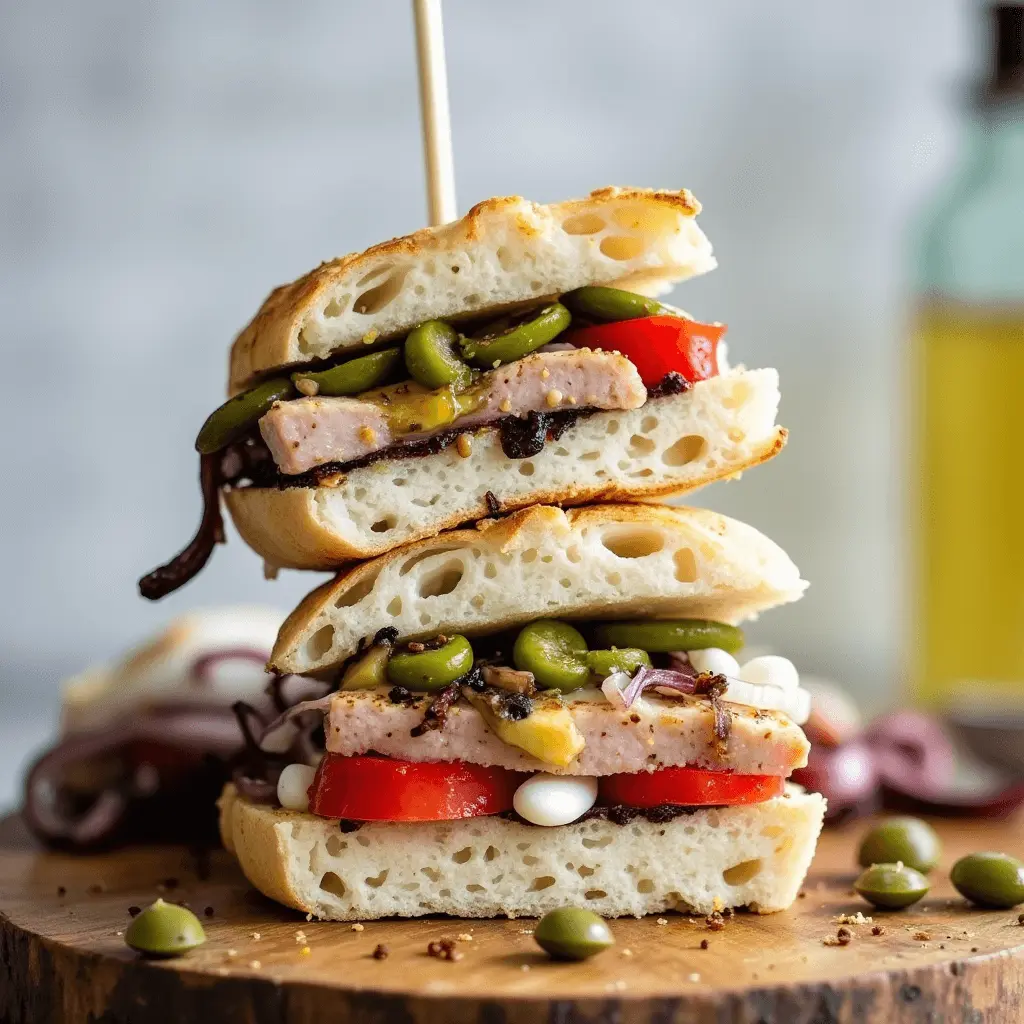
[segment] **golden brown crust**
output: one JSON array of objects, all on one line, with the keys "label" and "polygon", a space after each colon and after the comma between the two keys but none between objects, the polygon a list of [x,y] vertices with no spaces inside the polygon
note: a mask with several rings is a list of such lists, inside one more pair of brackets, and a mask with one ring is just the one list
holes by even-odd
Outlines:
[{"label": "golden brown crust", "polygon": [[294,812],[251,804],[239,795],[233,785],[229,783],[225,787],[218,802],[220,835],[225,848],[236,857],[245,876],[260,892],[283,905],[306,911],[313,909],[305,905],[301,896],[292,885],[289,871],[290,853],[288,846],[288,819]]},{"label": "golden brown crust", "polygon": [[[326,289],[383,258],[424,256],[428,254],[453,251],[480,238],[486,218],[523,205],[535,214],[549,212],[562,216],[571,213],[574,207],[592,207],[638,200],[660,206],[668,206],[689,217],[697,216],[701,206],[688,190],[670,191],[607,187],[592,192],[586,199],[572,200],[546,207],[517,197],[495,197],[476,204],[462,219],[443,226],[422,229],[408,235],[377,244],[360,253],[352,253],[324,263],[291,283],[274,288],[252,320],[235,339],[230,354],[229,393],[233,394],[247,386],[261,374],[294,361],[295,342],[309,310]],[[521,212],[512,216],[512,223],[522,236],[537,234],[528,219]],[[648,277],[657,276],[657,270],[641,272],[633,282],[640,287]]]},{"label": "golden brown crust", "polygon": [[[400,545],[382,538],[378,543],[353,544],[324,524],[317,503],[317,493],[330,491],[330,487],[285,489],[246,488],[229,491],[225,495],[227,507],[238,531],[248,545],[269,563],[278,567],[324,571],[335,570],[356,559],[376,558]],[[728,471],[710,472],[682,486],[674,482],[637,483],[627,487],[616,485],[585,487],[569,479],[562,489],[533,491],[503,502],[502,509],[504,513],[533,505],[553,505],[573,506],[594,503],[655,503],[692,492],[711,483],[737,475],[772,458],[783,449],[788,436],[785,428],[779,427],[773,435],[752,451],[749,459],[729,466]],[[469,498],[459,513],[402,537],[401,545],[433,536],[467,522],[488,516],[490,512],[485,501]]]},{"label": "golden brown crust", "polygon": [[[268,665],[276,671],[304,671],[296,657],[311,631],[321,623],[323,614],[333,615],[336,608],[350,608],[373,589],[379,577],[395,564],[414,564],[434,551],[472,547],[484,533],[488,548],[504,555],[534,544],[566,543],[568,537],[590,525],[601,527],[613,524],[653,524],[674,532],[695,530],[717,538],[734,534],[740,547],[754,548],[768,588],[774,586],[781,569],[786,592],[773,593],[769,607],[796,599],[804,588],[797,571],[783,551],[753,529],[707,509],[651,504],[599,504],[567,509],[537,504],[503,518],[482,520],[470,528],[455,530],[393,549],[380,557],[350,566],[306,596],[282,625]],[[742,595],[735,610],[716,603],[718,614],[709,616],[725,622],[739,621],[750,614]],[[331,662],[321,667],[331,668],[353,652],[336,648],[331,653]],[[501,628],[503,612],[494,611],[492,628]],[[633,605],[630,595],[622,594],[619,599],[626,610]],[[388,622],[382,621],[369,630],[369,634]]]}]

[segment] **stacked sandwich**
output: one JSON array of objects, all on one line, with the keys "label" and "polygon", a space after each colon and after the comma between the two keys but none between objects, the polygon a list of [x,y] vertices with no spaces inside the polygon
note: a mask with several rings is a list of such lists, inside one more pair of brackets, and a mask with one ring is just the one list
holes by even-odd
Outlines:
[{"label": "stacked sandwich", "polygon": [[812,856],[824,803],[785,782],[805,762],[807,699],[792,663],[775,655],[736,660],[744,641],[738,623],[800,597],[806,585],[785,553],[753,528],[705,510],[656,503],[756,465],[782,449],[776,372],[727,367],[721,325],[702,323],[649,297],[715,265],[690,193],[605,189],[581,200],[543,207],[517,198],[489,199],[458,220],[337,260],[274,292],[232,347],[229,401],[209,417],[198,438],[206,508],[199,534],[180,557],[142,581],[147,597],[166,593],[198,571],[221,536],[220,492],[240,533],[270,566],[341,571],[299,604],[279,633],[269,667],[303,681],[304,697],[271,722],[247,714],[248,761],[220,801],[222,837],[253,884],[274,899],[322,918],[345,920],[444,912],[463,916],[534,915],[571,902],[608,916],[677,910],[707,913],[735,905],[771,912],[792,902]]}]

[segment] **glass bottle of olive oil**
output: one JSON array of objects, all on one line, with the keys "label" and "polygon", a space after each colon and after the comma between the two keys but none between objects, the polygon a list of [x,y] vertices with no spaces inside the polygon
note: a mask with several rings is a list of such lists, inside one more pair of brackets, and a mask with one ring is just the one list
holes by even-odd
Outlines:
[{"label": "glass bottle of olive oil", "polygon": [[1024,5],[1001,4],[991,8],[994,42],[989,81],[977,94],[963,168],[930,219],[921,250],[921,288],[911,364],[915,387],[911,468],[917,482],[911,512],[915,537],[911,669],[916,698],[934,705],[980,704],[1024,709]]}]

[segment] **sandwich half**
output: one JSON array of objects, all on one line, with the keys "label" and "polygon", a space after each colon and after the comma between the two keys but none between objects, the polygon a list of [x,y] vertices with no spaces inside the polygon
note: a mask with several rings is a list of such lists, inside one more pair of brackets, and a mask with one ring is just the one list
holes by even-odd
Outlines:
[{"label": "sandwich half", "polygon": [[742,660],[743,634],[737,624],[802,595],[805,585],[786,553],[751,527],[704,510],[612,504],[573,509],[538,507],[410,545],[359,566],[311,594],[284,623],[270,667],[318,681],[320,692],[271,721],[247,720],[248,758],[220,799],[221,835],[252,883],[272,899],[325,919],[347,920],[443,913],[472,917],[534,915],[575,902],[607,917],[677,910],[704,914],[734,906],[769,913],[793,901],[813,853],[825,803],[785,782],[806,760],[808,745],[800,726],[810,707],[792,662],[772,655]]},{"label": "sandwich half", "polygon": [[212,413],[197,438],[206,508],[199,534],[180,556],[141,581],[145,597],[162,597],[198,572],[223,534],[218,506],[221,493],[241,536],[274,568],[334,569],[479,518],[543,503],[578,505],[598,501],[654,501],[736,475],[781,451],[787,433],[775,423],[779,394],[775,370],[728,369],[720,324],[703,323],[652,298],[676,282],[714,268],[710,244],[696,222],[699,205],[689,193],[606,188],[580,200],[544,206],[514,197],[486,200],[454,224],[422,231],[322,265],[296,282],[275,290],[232,346],[228,402]]}]

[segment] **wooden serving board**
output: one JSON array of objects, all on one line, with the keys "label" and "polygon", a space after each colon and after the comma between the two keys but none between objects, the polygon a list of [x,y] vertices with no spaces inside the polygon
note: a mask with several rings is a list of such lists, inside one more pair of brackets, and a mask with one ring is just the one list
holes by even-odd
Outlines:
[{"label": "wooden serving board", "polygon": [[[217,850],[206,864],[182,848],[138,848],[86,859],[40,853],[15,818],[0,824],[0,1020],[14,1024],[88,1021],[97,1024],[310,1024],[324,1020],[340,1024],[583,1024],[797,1024],[819,1022],[999,1024],[1024,1020],[1024,932],[1016,911],[971,910],[948,885],[948,866],[962,853],[980,849],[1024,850],[1020,826],[967,822],[940,824],[946,851],[931,896],[907,912],[885,914],[873,910],[852,894],[854,845],[863,825],[825,833],[802,896],[790,911],[770,916],[738,915],[714,932],[702,920],[676,915],[613,921],[616,947],[585,964],[552,963],[533,943],[530,920],[464,921],[442,918],[348,924],[317,923],[275,905],[252,891],[227,855]],[[159,896],[189,904],[205,922],[207,944],[180,961],[141,961],[122,944],[130,906],[144,906]],[[872,924],[850,925],[853,940],[843,947],[822,942],[837,933],[837,914],[869,913],[885,933],[872,936]],[[428,941],[461,935],[461,959],[449,963],[426,955]],[[380,942],[390,950],[384,961],[371,956]]]}]

